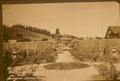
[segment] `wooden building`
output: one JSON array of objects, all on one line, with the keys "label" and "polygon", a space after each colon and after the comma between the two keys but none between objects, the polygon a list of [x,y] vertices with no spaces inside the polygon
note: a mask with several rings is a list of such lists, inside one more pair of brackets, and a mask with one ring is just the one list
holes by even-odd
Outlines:
[{"label": "wooden building", "polygon": [[107,32],[105,36],[105,39],[120,39],[120,26],[109,26]]}]

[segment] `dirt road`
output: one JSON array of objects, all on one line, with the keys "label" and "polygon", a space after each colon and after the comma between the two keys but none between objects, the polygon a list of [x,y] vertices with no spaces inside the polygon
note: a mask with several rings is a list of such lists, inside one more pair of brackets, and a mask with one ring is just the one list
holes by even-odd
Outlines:
[{"label": "dirt road", "polygon": [[63,53],[62,54],[58,54],[58,59],[57,57],[56,63],[60,62],[64,63],[75,62],[75,61],[71,55],[69,51],[63,51]]}]

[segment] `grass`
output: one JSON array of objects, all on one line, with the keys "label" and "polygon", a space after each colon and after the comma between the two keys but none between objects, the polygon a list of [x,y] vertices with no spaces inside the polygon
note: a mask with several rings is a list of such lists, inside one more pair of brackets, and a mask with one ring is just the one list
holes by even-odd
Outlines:
[{"label": "grass", "polygon": [[85,68],[90,66],[88,64],[80,63],[76,63],[70,62],[72,63],[56,63],[45,65],[44,68],[51,70],[55,70],[53,69],[58,70],[65,70],[76,69],[80,69]]}]

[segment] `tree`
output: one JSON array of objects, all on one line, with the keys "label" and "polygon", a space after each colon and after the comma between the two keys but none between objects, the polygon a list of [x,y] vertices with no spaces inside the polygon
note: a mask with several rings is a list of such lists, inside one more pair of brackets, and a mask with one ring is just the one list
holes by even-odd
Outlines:
[{"label": "tree", "polygon": [[60,35],[60,32],[58,28],[57,27],[55,35]]},{"label": "tree", "polygon": [[51,37],[54,38],[55,36],[55,34],[51,34]]},{"label": "tree", "polygon": [[61,37],[59,29],[57,28],[56,30],[55,37],[60,38]]},{"label": "tree", "polygon": [[9,31],[9,26],[4,25],[2,26],[3,34],[3,40],[6,42],[8,42],[10,32]]}]

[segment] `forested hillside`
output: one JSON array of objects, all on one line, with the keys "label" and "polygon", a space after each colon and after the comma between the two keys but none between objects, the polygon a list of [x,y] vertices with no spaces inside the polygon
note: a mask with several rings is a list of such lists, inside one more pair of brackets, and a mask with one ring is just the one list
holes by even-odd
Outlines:
[{"label": "forested hillside", "polygon": [[17,40],[21,39],[30,40],[34,40],[32,39],[37,40],[41,40],[46,38],[48,38],[46,39],[51,38],[51,34],[48,30],[44,29],[40,29],[36,27],[31,26],[27,26],[19,24],[17,24],[15,25],[10,26],[4,25],[3,26],[3,39],[6,41],[10,40],[8,39]]}]

